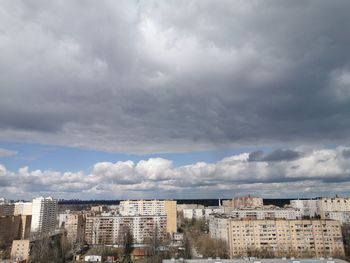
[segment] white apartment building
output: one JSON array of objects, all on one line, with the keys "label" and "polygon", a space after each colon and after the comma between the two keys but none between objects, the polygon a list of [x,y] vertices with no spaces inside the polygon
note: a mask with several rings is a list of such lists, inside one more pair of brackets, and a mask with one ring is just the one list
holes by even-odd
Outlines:
[{"label": "white apartment building", "polygon": [[117,244],[121,244],[125,233],[129,229],[131,232],[135,243],[143,243],[156,234],[159,238],[163,238],[166,236],[167,224],[167,217],[164,215],[151,215],[149,216],[101,216],[87,217],[86,221],[85,238],[87,243],[92,245],[99,244],[112,245]]},{"label": "white apartment building", "polygon": [[320,214],[319,201],[318,199],[314,199],[302,200],[296,199],[298,200],[292,200],[290,201],[290,205],[294,208],[299,209],[301,212],[302,216],[308,217],[313,218],[311,217],[315,217]]},{"label": "white apartment building", "polygon": [[331,198],[321,198],[319,201],[319,205],[321,218],[325,218],[325,213],[328,212],[350,212],[350,198],[344,198],[336,196],[337,197]]},{"label": "white apartment building", "polygon": [[350,212],[325,212],[325,219],[336,220],[340,221],[342,224],[346,223],[350,223]]},{"label": "white apartment building", "polygon": [[121,201],[119,207],[119,211],[120,215],[125,216],[158,216],[165,215],[167,219],[167,233],[173,233],[177,232],[177,202],[172,200],[128,200],[126,201]]},{"label": "white apartment building", "polygon": [[32,200],[32,215],[31,232],[36,233],[47,233],[51,232],[55,230],[57,213],[57,200],[52,198],[53,197],[39,197]]},{"label": "white apartment building", "polygon": [[210,215],[213,214],[221,214],[225,212],[224,209],[224,207],[206,207],[208,208],[198,209],[183,209],[183,215],[185,219],[190,219],[188,220],[195,219],[199,220],[204,219],[208,220]]},{"label": "white apartment building", "polygon": [[233,210],[226,214],[232,218],[239,218],[258,219],[301,219],[302,217],[300,210],[296,209],[284,209],[280,208],[282,209],[251,209]]},{"label": "white apartment building", "polygon": [[230,217],[226,217],[223,215],[220,216],[216,215],[211,215],[209,218],[209,233],[211,238],[216,239],[224,240],[228,242],[228,222],[230,219]]}]

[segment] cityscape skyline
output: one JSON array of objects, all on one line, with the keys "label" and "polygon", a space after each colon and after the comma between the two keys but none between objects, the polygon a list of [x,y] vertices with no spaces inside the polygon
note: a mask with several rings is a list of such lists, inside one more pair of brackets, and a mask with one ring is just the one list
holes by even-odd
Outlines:
[{"label": "cityscape skyline", "polygon": [[327,196],[337,194],[345,196],[350,195],[350,37],[345,28],[350,28],[350,1],[244,1],[103,1],[99,3],[74,1],[5,1],[0,7],[0,194],[11,199],[28,199],[40,195],[66,199],[213,198],[228,197],[240,194],[257,194],[267,198]]}]

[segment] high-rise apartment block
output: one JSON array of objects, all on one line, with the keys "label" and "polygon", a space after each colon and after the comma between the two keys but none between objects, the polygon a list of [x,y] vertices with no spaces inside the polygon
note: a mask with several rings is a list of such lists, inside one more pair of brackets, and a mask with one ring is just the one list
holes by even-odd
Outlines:
[{"label": "high-rise apartment block", "polygon": [[67,233],[67,238],[70,242],[72,244],[78,243],[82,244],[84,242],[85,232],[85,218],[83,214],[79,213],[65,213],[59,215],[59,227],[62,228],[66,229]]},{"label": "high-rise apartment block", "polygon": [[305,255],[312,256],[321,256],[344,255],[344,249],[340,222],[331,220],[284,220],[280,219],[276,220],[238,220],[230,219],[228,222],[228,240],[231,257],[247,256],[253,254],[257,251],[261,252],[272,253],[276,256],[283,256],[290,255],[301,256]]},{"label": "high-rise apartment block", "polygon": [[167,223],[167,229],[166,227],[168,233],[172,233],[177,232],[177,202],[170,200],[129,200],[120,202],[119,212],[123,216],[143,216],[156,215],[160,216],[162,215],[166,215]]},{"label": "high-rise apartment block", "polygon": [[146,215],[142,216],[101,216],[87,217],[86,222],[85,239],[88,244],[106,244],[104,245],[122,244],[124,235],[128,229],[131,233],[135,243],[142,243],[147,242],[147,240],[155,236],[161,239],[166,236],[167,224],[167,217],[164,215]]},{"label": "high-rise apartment block", "polygon": [[49,233],[55,230],[56,223],[57,207],[57,200],[56,200],[51,197],[39,197],[32,200],[32,217],[31,232],[40,233]]}]

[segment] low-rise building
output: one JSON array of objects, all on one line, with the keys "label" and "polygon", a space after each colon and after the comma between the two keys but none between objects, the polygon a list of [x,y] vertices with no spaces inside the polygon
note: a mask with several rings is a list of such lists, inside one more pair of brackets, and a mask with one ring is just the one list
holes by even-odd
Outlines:
[{"label": "low-rise building", "polygon": [[12,243],[11,254],[11,258],[21,260],[29,260],[30,246],[30,240],[26,239],[28,240],[14,240]]}]

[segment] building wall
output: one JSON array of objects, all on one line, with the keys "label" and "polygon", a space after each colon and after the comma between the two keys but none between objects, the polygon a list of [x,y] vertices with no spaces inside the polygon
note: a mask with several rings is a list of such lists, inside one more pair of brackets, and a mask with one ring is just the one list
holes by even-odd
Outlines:
[{"label": "building wall", "polygon": [[14,215],[32,215],[32,203],[30,202],[18,202],[14,204]]},{"label": "building wall", "polygon": [[224,200],[222,205],[236,208],[257,207],[262,207],[263,205],[263,199],[259,197],[256,197],[248,195],[249,196],[237,197],[236,197],[231,200]]},{"label": "building wall", "polygon": [[69,241],[73,244],[78,243],[82,243],[84,242],[85,232],[85,218],[82,214],[78,213],[66,213],[64,214],[60,214],[59,219],[59,227],[61,228],[65,228],[67,232],[67,237]]},{"label": "building wall", "polygon": [[342,239],[341,226],[338,221],[324,220],[236,220],[230,219],[228,225],[230,256],[233,257],[246,256],[255,251],[268,251],[273,253],[278,256],[285,256],[291,254],[299,256],[305,254],[319,256],[327,256],[335,254],[339,254],[344,255],[344,248]]},{"label": "building wall", "polygon": [[159,238],[163,238],[166,236],[167,228],[167,217],[164,215],[159,215],[157,216],[103,216],[87,217],[86,222],[85,239],[88,244],[103,244],[110,245],[122,243],[125,232],[129,229],[133,236],[135,243],[143,243],[155,235],[156,230]]},{"label": "building wall", "polygon": [[209,219],[209,233],[211,238],[225,240],[227,243],[228,241],[228,223],[229,219],[227,218],[212,216],[210,216]]},{"label": "building wall", "polygon": [[11,258],[23,260],[28,260],[29,258],[30,245],[30,241],[28,239],[26,240],[14,240],[12,243],[11,254]]},{"label": "building wall", "polygon": [[319,201],[320,212],[321,218],[323,218],[324,220],[326,212],[350,212],[350,198],[346,198],[336,197],[334,198],[321,198]]},{"label": "building wall", "polygon": [[121,202],[119,207],[121,216],[135,216],[156,215],[167,215],[167,232],[172,233],[177,232],[177,202],[170,200],[130,200]]},{"label": "building wall", "polygon": [[1,203],[3,204],[0,204],[0,216],[13,216],[14,214],[14,206],[15,208],[14,204],[5,203]]},{"label": "building wall", "polygon": [[28,239],[30,235],[31,226],[31,222],[32,216],[30,215],[20,215],[20,231],[19,238],[22,239]]},{"label": "building wall", "polygon": [[319,200],[315,199],[310,199],[306,200],[292,200],[290,201],[290,205],[295,208],[300,210],[303,216],[313,218],[311,217],[315,217],[320,214],[319,207]]},{"label": "building wall", "polygon": [[0,217],[0,243],[3,243],[9,245],[11,244],[13,240],[18,239],[19,239],[20,235],[20,220],[21,220],[20,216],[2,216],[4,217]]},{"label": "building wall", "polygon": [[167,217],[167,233],[173,233],[177,232],[177,203],[176,201],[166,200],[164,202],[164,210],[165,214]]},{"label": "building wall", "polygon": [[32,207],[32,217],[31,232],[44,233],[48,233],[54,231],[56,226],[57,204],[57,200],[54,199],[50,197],[39,197],[34,199],[33,198]]}]

